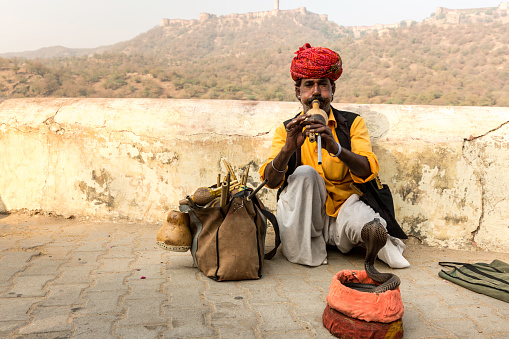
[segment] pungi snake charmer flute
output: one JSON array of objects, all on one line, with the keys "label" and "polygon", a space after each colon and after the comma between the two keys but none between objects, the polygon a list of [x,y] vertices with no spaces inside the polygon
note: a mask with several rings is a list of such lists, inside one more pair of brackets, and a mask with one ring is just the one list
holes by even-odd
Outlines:
[{"label": "pungi snake charmer flute", "polygon": [[[329,122],[328,121],[328,116],[325,111],[319,108],[320,103],[319,100],[313,100],[312,104],[312,108],[307,113],[312,115],[308,119],[320,120],[325,123]],[[309,141],[313,143],[316,139],[317,144],[318,154],[318,164],[321,165],[322,163],[322,152],[321,137],[319,133],[311,133],[309,136]]]}]

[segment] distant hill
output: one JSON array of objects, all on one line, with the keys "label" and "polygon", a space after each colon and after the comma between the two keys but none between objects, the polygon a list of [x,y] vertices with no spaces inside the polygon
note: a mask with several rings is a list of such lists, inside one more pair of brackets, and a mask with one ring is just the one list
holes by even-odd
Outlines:
[{"label": "distant hill", "polygon": [[95,49],[74,49],[61,46],[53,46],[51,47],[45,47],[37,50],[31,51],[18,52],[6,53],[0,54],[0,57],[7,58],[11,58],[15,57],[27,59],[48,58],[62,57],[81,56],[95,53]]},{"label": "distant hill", "polygon": [[509,106],[509,13],[506,2],[499,7],[467,10],[454,10],[442,8],[422,22],[403,21],[392,25],[377,25],[370,27],[344,27],[328,21],[326,16],[312,13],[303,8],[287,11],[273,11],[222,16],[202,14],[199,20],[162,20],[162,24],[128,41],[95,49],[81,49],[51,48],[0,59],[0,97],[30,97],[34,96],[204,98],[259,100],[295,100],[293,85],[289,73],[289,66],[296,50],[306,42],[314,46],[326,46],[340,52],[344,65],[344,74],[337,82],[336,101],[358,103],[376,103]]}]

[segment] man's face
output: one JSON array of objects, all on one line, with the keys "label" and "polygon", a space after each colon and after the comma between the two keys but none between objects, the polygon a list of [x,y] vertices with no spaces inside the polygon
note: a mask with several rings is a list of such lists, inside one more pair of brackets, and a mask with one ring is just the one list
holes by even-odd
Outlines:
[{"label": "man's face", "polygon": [[328,78],[321,78],[319,79],[302,79],[300,86],[295,86],[296,95],[303,104],[304,112],[305,113],[312,108],[312,101],[316,99],[320,100],[320,108],[328,113],[330,109],[330,104],[332,100],[335,89],[335,83],[330,81]]}]

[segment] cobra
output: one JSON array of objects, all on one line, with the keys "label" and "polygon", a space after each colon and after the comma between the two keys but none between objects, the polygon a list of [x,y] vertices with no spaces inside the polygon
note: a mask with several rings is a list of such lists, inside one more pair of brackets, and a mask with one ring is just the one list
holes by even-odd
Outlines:
[{"label": "cobra", "polygon": [[366,247],[366,255],[364,264],[366,272],[369,277],[380,285],[356,283],[347,283],[343,285],[360,291],[372,293],[382,293],[386,291],[396,289],[400,284],[400,280],[398,276],[390,273],[379,273],[374,266],[374,263],[377,255],[381,248],[386,245],[387,237],[387,231],[378,218],[375,218],[374,220],[364,225],[364,226],[361,232],[361,237]]}]

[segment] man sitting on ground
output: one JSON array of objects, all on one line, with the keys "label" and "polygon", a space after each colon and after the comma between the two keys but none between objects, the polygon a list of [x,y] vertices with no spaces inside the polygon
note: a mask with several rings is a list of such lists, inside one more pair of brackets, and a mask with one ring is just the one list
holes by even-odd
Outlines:
[{"label": "man sitting on ground", "polygon": [[[326,244],[335,245],[343,253],[350,251],[353,247],[362,243],[361,230],[365,224],[378,217],[385,228],[387,222],[368,205],[361,201],[350,186],[351,183],[364,183],[375,178],[379,170],[379,163],[372,149],[368,132],[363,118],[359,116],[355,117],[349,129],[346,124],[348,115],[355,113],[337,111],[331,105],[335,91],[335,82],[342,74],[342,62],[339,54],[327,48],[315,47],[306,44],[297,51],[291,65],[291,75],[295,83],[296,96],[303,106],[303,111],[297,116],[276,129],[268,160],[260,169],[261,180],[268,179],[267,186],[271,188],[281,188],[277,206],[277,220],[279,224],[283,253],[290,262],[313,266],[327,263]],[[406,246],[401,240],[389,235],[385,246],[380,250],[378,257],[392,268],[402,268],[410,266],[402,254]],[[328,123],[315,119],[306,120],[311,115],[306,113],[311,109],[313,100],[319,100],[321,109],[328,113]],[[336,133],[337,127],[351,139],[351,151],[339,143]],[[318,133],[321,137],[322,149],[318,150],[316,142],[311,143],[308,138],[311,133]],[[318,151],[322,154],[322,164],[318,165]]]}]

